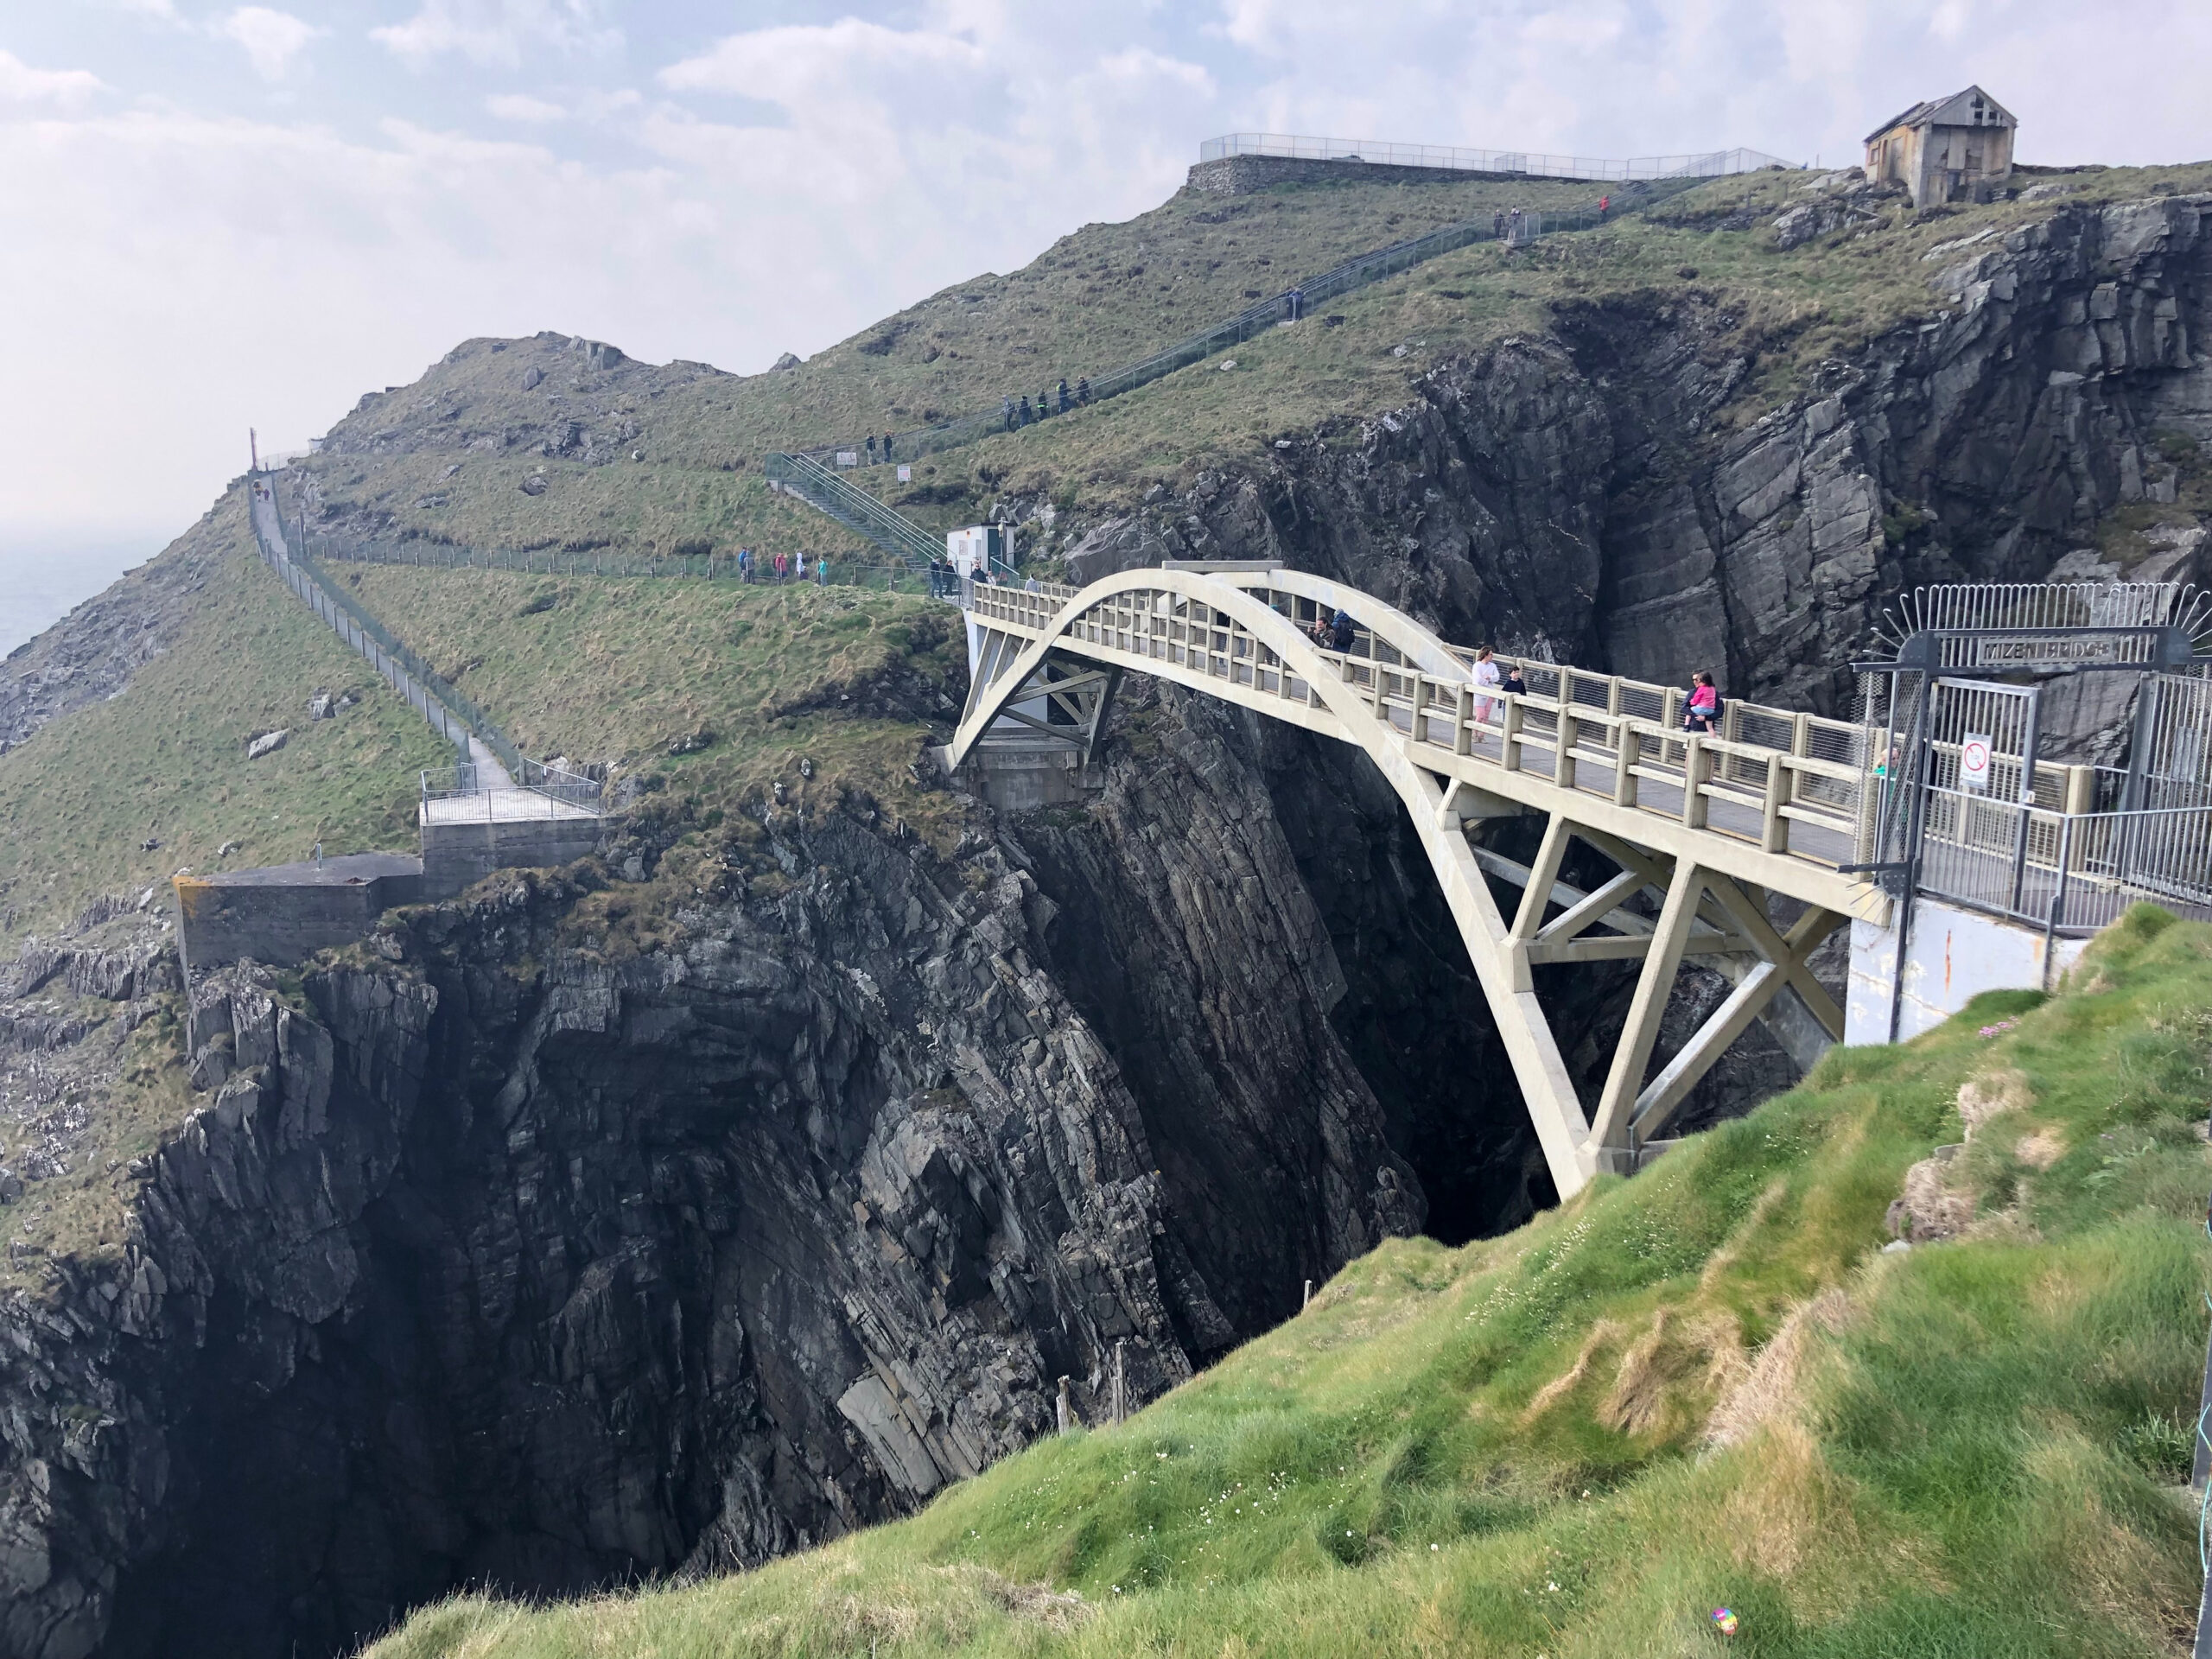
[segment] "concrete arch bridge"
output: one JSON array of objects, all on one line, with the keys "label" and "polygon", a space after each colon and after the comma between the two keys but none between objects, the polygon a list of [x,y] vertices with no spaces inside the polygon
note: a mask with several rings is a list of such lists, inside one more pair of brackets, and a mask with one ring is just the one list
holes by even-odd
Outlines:
[{"label": "concrete arch bridge", "polygon": [[[1886,927],[1893,899],[1861,873],[1880,803],[1873,742],[1860,724],[1730,701],[1717,734],[1683,731],[1682,690],[1553,664],[1525,663],[1526,694],[1509,696],[1476,683],[1471,654],[1357,589],[1276,567],[1173,564],[1110,576],[1084,588],[968,586],[971,696],[944,760],[951,770],[987,760],[991,743],[1058,746],[1075,765],[1091,754],[1122,674],[1146,673],[1361,747],[1397,791],[1427,853],[1497,1022],[1556,1185],[1564,1198],[1600,1170],[1632,1171],[1652,1150],[1692,1087],[1756,1019],[1764,1021],[1802,1065],[1845,1035],[1845,1012],[1807,967],[1813,949],[1853,918]],[[1539,964],[1639,960],[1637,986],[1603,1090],[1585,1105],[1532,985]],[[1662,1012],[1686,956],[1727,974],[1735,988],[1680,1050],[1651,1072]],[[1547,825],[1532,865],[1508,860],[1469,836],[1484,820],[1540,814]],[[1560,880],[1563,859],[1576,839],[1604,855],[1618,873],[1587,893]],[[1362,625],[1350,652],[1316,642],[1311,624],[1341,605]],[[1786,927],[1770,920],[1770,894],[1803,907]],[[1512,915],[1502,909],[1485,875],[1521,888]],[[1629,905],[1646,892],[1657,897],[1656,918]]]}]

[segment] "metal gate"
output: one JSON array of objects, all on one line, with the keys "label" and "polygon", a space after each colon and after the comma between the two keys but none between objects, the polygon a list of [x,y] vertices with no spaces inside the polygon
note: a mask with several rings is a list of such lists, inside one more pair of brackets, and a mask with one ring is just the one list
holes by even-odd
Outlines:
[{"label": "metal gate", "polygon": [[2124,809],[2156,810],[2212,806],[2212,680],[2193,675],[2162,674],[2145,677],[2140,688]]},{"label": "metal gate", "polygon": [[2039,728],[2039,688],[1939,677],[1930,684],[1920,766],[1920,863],[1916,882],[1923,889],[1999,912],[2018,912],[2023,905],[2035,827],[2036,749]]}]

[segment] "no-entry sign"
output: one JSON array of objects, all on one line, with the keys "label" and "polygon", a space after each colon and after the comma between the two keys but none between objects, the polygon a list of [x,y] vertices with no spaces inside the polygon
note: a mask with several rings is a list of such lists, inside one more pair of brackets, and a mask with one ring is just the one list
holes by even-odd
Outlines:
[{"label": "no-entry sign", "polygon": [[1964,739],[1961,750],[1960,770],[1960,786],[1964,790],[1983,792],[1988,788],[1993,740],[1988,734],[1967,734]]}]

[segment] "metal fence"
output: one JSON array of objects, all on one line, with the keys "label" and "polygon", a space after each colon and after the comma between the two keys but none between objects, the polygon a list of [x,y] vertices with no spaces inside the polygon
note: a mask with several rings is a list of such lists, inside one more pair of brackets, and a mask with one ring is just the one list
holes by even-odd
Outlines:
[{"label": "metal fence", "polygon": [[[525,759],[513,777],[517,788],[505,791],[510,797],[532,795],[546,801],[545,817],[558,816],[558,808],[564,805],[601,816],[604,811],[604,786],[600,781]],[[443,804],[483,797],[485,815],[494,813],[489,798],[494,791],[477,764],[463,763],[449,768],[425,769],[419,774],[422,802]],[[497,816],[504,821],[519,817],[512,798],[498,806]],[[465,810],[458,815],[449,806],[439,814],[442,822],[454,822],[473,815]]]},{"label": "metal fence", "polygon": [[[1313,312],[1330,299],[1388,277],[1430,259],[1478,242],[1501,240],[1518,248],[1544,235],[1591,229],[1625,213],[1639,211],[1704,181],[1710,175],[1678,172],[1626,184],[1628,193],[1603,213],[1595,202],[1581,209],[1505,213],[1446,226],[1424,234],[1354,257],[1132,364],[1087,378],[1065,410],[1041,394],[1028,419],[1033,425],[1137,388]],[[1023,425],[1018,404],[976,411],[930,426],[888,435],[881,461],[890,465],[963,445]],[[849,441],[790,453],[827,467],[854,448]]]},{"label": "metal fence", "polygon": [[433,699],[464,721],[467,729],[459,741],[465,751],[467,734],[472,733],[512,772],[518,772],[525,763],[518,748],[486,712],[434,671],[362,606],[322,576],[314,560],[304,553],[289,563],[312,581],[328,604],[344,614],[358,632],[376,645],[384,658],[402,668]]},{"label": "metal fence", "polygon": [[2076,813],[2056,811],[1974,791],[1934,788],[1928,791],[1919,888],[1925,894],[2007,918],[2055,934],[2079,935],[2101,929],[2135,902],[2155,902],[2186,917],[2212,920],[2212,807],[2195,806]]},{"label": "metal fence", "polygon": [[1775,168],[1795,168],[1798,164],[1743,147],[1698,154],[1616,160],[1508,150],[1412,144],[1371,139],[1348,139],[1264,133],[1234,133],[1201,142],[1201,162],[1246,155],[1307,160],[1332,160],[1590,181],[1636,181],[1686,177],[1709,178]]},{"label": "metal fence", "polygon": [[[724,552],[657,556],[588,550],[487,549],[412,538],[385,543],[359,538],[315,537],[314,556],[323,563],[389,565],[447,569],[481,569],[560,577],[669,578],[751,583],[762,586],[796,585],[803,579],[763,571],[757,558],[753,576],[742,576],[734,553]],[[817,563],[810,561],[805,583],[918,594],[929,592],[927,578],[902,563],[893,568],[855,557],[832,563],[817,582]]]}]

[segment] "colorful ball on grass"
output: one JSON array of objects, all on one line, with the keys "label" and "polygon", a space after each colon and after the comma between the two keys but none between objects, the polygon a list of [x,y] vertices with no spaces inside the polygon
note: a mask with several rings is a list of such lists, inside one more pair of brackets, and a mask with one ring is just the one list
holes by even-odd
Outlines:
[{"label": "colorful ball on grass", "polygon": [[1712,1619],[1722,1634],[1733,1636],[1738,1630],[1738,1617],[1729,1608],[1723,1606],[1713,1609],[1711,1615]]}]

